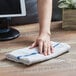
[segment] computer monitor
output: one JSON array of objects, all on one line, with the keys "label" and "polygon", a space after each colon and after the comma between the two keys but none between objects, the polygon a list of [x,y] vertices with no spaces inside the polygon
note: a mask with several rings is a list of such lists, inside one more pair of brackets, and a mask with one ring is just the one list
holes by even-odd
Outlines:
[{"label": "computer monitor", "polygon": [[14,17],[26,16],[26,9],[25,4],[25,0],[0,0],[0,41],[8,40],[16,38],[20,35],[19,31],[13,28],[10,28],[10,26],[11,18]]}]

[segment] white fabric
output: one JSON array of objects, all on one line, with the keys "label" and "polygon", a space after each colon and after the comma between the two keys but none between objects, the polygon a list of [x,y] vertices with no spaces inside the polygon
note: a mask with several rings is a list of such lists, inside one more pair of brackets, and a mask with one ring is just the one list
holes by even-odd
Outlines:
[{"label": "white fabric", "polygon": [[45,56],[43,54],[39,54],[38,51],[38,47],[31,49],[28,48],[30,47],[20,49],[10,52],[6,54],[6,58],[13,61],[23,63],[27,65],[28,65],[42,61],[50,59],[58,56],[66,52],[70,49],[70,45],[69,45],[66,43],[52,42],[51,41],[53,48],[54,46],[54,52],[52,54]]}]

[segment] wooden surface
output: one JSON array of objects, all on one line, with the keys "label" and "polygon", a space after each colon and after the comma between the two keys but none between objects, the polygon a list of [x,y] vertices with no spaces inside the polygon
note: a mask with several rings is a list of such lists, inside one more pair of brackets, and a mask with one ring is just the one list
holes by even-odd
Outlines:
[{"label": "wooden surface", "polygon": [[[36,38],[38,36],[39,24],[32,24],[24,26],[25,25],[21,26],[19,26],[13,27],[19,30],[21,34],[19,38],[12,40],[8,41],[0,42],[0,76],[43,76],[41,75],[46,76],[76,76],[76,31],[70,31],[72,30],[67,31],[60,29],[55,29],[57,27],[60,27],[60,25],[59,24],[61,23],[56,23],[52,23],[52,28],[55,28],[52,30],[52,33],[51,40],[56,41],[69,43],[67,44],[71,45],[71,47],[70,52],[56,58],[42,63],[37,64],[30,66],[26,66],[22,64],[17,63],[10,61],[9,62],[6,58],[5,60],[5,53],[10,52],[8,51],[13,51],[13,50],[25,47],[31,44]],[[59,25],[57,26],[55,25]]]},{"label": "wooden surface", "polygon": [[63,23],[62,27],[65,28],[75,29],[76,31],[76,9],[63,9]]}]

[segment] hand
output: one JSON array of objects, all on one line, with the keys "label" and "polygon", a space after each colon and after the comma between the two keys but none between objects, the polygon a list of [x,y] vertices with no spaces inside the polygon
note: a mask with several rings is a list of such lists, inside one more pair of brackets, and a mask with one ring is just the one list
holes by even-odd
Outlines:
[{"label": "hand", "polygon": [[43,34],[39,36],[31,46],[30,48],[34,48],[34,47],[38,46],[39,50],[39,53],[46,55],[48,55],[52,53],[53,53],[53,47],[51,46],[50,35],[48,34]]}]

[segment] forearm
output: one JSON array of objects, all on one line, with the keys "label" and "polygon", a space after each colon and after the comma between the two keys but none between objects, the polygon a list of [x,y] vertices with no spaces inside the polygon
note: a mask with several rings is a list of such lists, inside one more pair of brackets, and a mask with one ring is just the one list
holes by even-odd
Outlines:
[{"label": "forearm", "polygon": [[50,33],[50,29],[51,25],[50,27],[51,22],[52,12],[52,0],[38,0],[38,9],[39,19],[40,27],[39,34],[48,33]]}]

